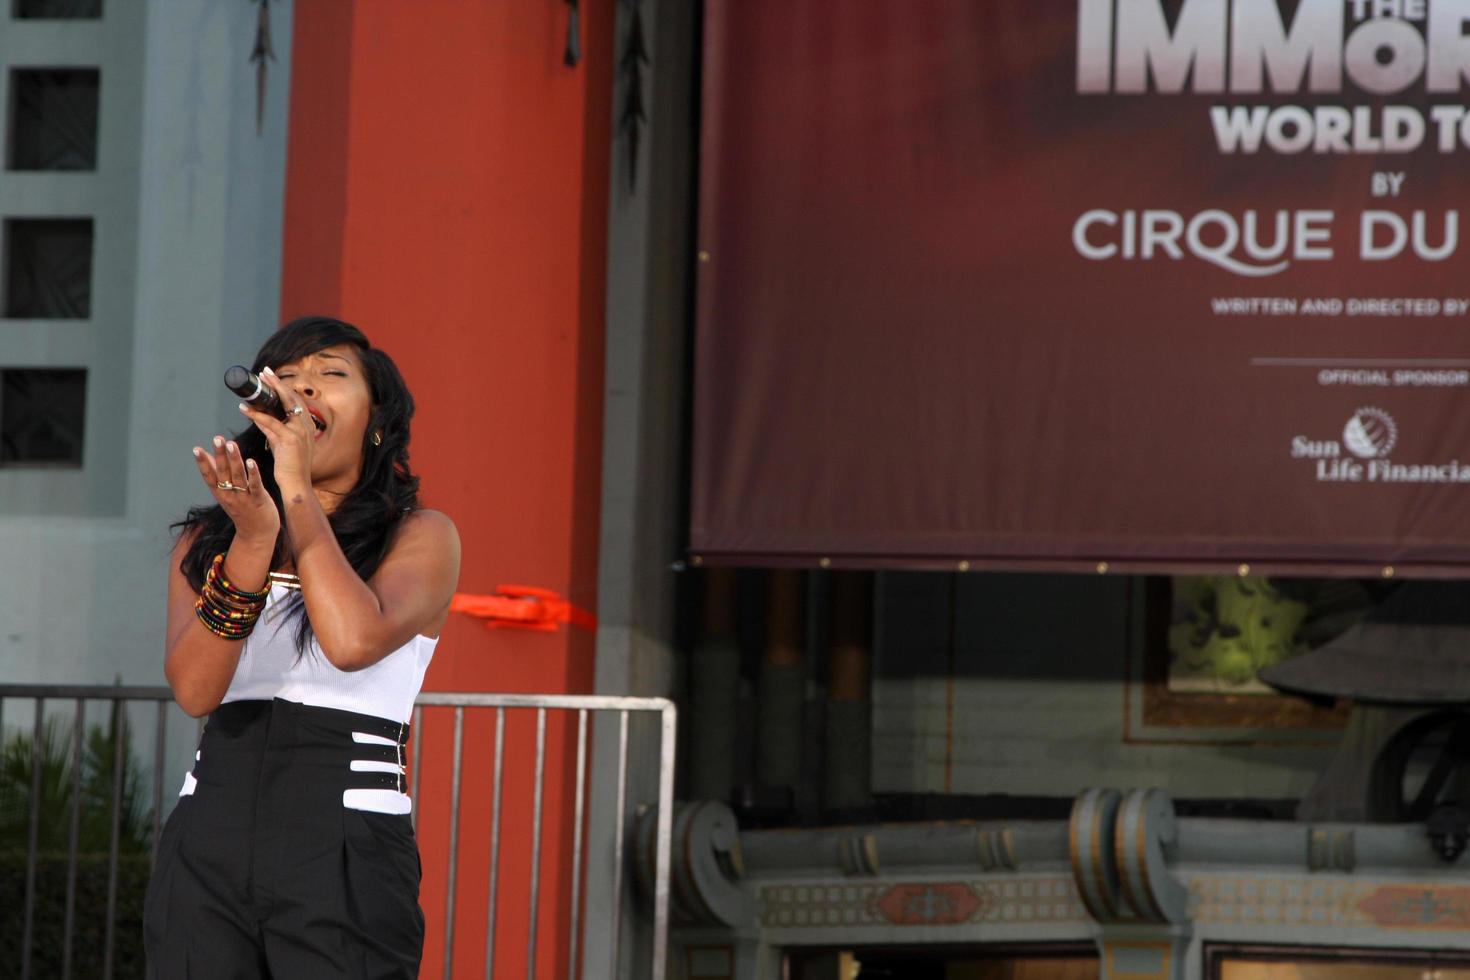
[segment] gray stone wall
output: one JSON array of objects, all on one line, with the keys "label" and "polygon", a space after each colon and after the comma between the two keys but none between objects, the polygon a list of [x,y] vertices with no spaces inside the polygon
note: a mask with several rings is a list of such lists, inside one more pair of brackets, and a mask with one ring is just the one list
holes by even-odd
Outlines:
[{"label": "gray stone wall", "polygon": [[[0,331],[0,363],[39,366],[36,357],[53,355],[90,371],[88,453],[82,470],[0,474],[0,677],[19,682],[161,684],[166,560],[172,542],[166,525],[205,497],[188,448],[239,424],[219,378],[225,365],[249,357],[278,321],[292,8],[288,0],[271,5],[276,60],[269,65],[263,132],[255,130],[256,72],[248,62],[257,16],[255,5],[211,0],[107,2],[103,22],[7,22],[0,33],[9,63],[103,65],[98,172],[51,176],[24,198],[14,188],[41,184],[0,174],[0,207],[7,213],[96,213],[99,239],[93,289],[96,318],[80,327],[69,323],[23,350],[10,329]],[[50,325],[26,324],[17,336],[27,338]]]}]

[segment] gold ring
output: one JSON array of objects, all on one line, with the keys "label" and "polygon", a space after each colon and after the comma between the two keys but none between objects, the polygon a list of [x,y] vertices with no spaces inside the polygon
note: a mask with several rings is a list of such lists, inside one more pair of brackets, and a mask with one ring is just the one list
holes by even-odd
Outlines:
[{"label": "gold ring", "polygon": [[249,492],[247,487],[236,486],[232,482],[228,481],[217,482],[216,486],[218,490],[229,491]]}]

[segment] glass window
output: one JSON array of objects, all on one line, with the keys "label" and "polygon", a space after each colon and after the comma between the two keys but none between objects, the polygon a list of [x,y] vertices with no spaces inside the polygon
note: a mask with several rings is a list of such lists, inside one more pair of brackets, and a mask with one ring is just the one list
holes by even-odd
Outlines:
[{"label": "glass window", "polygon": [[96,168],[98,115],[99,71],[94,68],[15,69],[11,76],[10,139],[7,166],[13,170],[92,170]]},{"label": "glass window", "polygon": [[13,13],[17,19],[95,19],[100,18],[102,11],[102,0],[14,0]]},{"label": "glass window", "polygon": [[1342,961],[1308,963],[1283,960],[1274,962],[1225,961],[1219,975],[1222,980],[1470,980],[1470,970],[1428,963],[1395,965]]},{"label": "glass window", "polygon": [[37,465],[80,467],[82,463],[87,372],[82,369],[25,369],[0,369],[0,466]]},{"label": "glass window", "polygon": [[91,281],[93,246],[93,220],[86,219],[12,219],[5,222],[4,249],[5,316],[9,318],[88,318],[91,312]]}]

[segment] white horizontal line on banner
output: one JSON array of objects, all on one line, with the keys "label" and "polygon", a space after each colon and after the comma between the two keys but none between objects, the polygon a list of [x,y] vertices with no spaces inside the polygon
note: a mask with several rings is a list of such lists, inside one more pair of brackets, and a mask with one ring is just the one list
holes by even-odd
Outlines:
[{"label": "white horizontal line on banner", "polygon": [[1378,359],[1354,358],[1261,357],[1251,358],[1250,365],[1255,366],[1340,366],[1344,365],[1394,367],[1470,367],[1470,359]]}]

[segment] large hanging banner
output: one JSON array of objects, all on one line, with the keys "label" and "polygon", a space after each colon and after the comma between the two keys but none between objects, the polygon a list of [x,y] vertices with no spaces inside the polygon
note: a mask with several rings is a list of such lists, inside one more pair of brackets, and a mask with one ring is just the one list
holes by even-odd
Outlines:
[{"label": "large hanging banner", "polygon": [[968,567],[1171,569],[1238,567],[1281,573],[1461,574],[1470,553],[1470,278],[1459,212],[1470,191],[1470,0],[706,0],[691,552],[707,561]]}]

